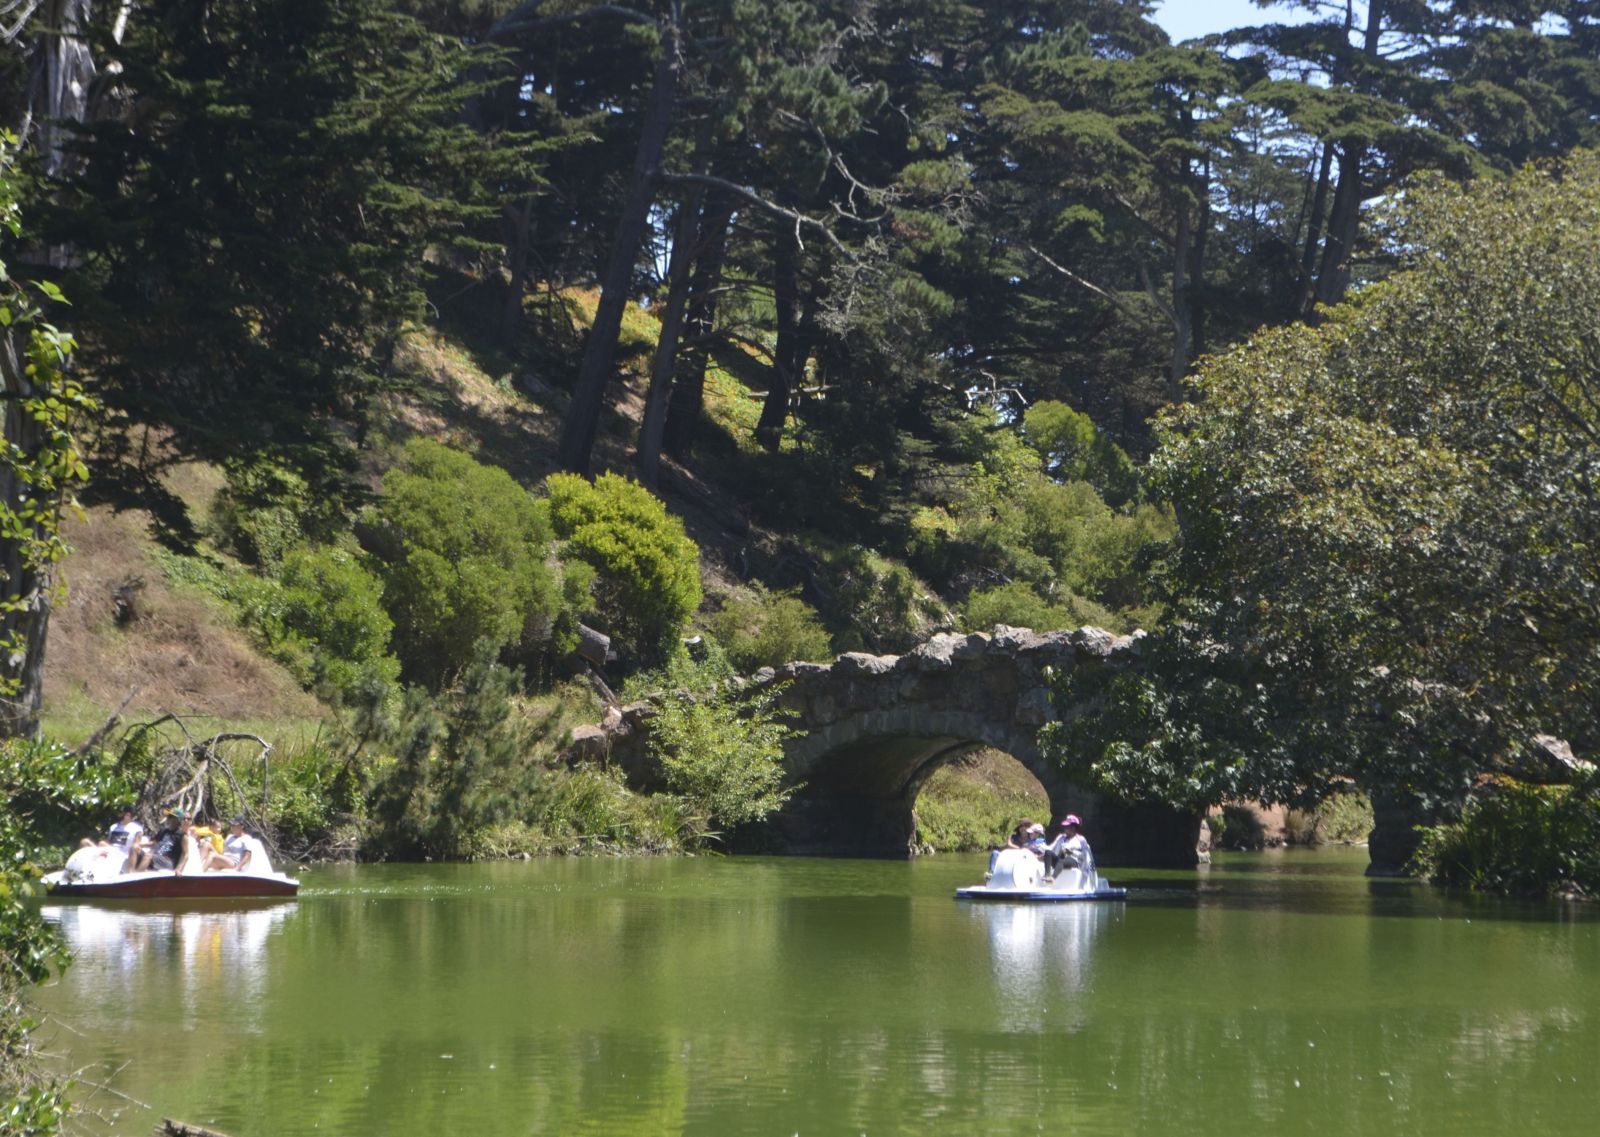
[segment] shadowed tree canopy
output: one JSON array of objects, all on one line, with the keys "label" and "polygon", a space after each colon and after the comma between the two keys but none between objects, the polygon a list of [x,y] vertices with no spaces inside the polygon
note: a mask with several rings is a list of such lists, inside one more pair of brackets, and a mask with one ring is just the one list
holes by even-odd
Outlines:
[{"label": "shadowed tree canopy", "polygon": [[266,456],[297,471],[323,494],[339,484],[373,396],[398,384],[390,363],[401,330],[423,317],[428,245],[479,248],[509,186],[525,192],[538,185],[535,148],[476,133],[459,120],[462,105],[496,64],[494,57],[428,30],[377,0],[239,0],[164,0],[141,6],[121,45],[105,44],[101,103],[116,112],[81,125],[72,147],[79,162],[47,216],[49,237],[76,250],[73,286],[83,290],[84,358],[96,375],[113,424],[98,459],[118,472],[101,489],[160,504],[155,474],[169,458]]}]

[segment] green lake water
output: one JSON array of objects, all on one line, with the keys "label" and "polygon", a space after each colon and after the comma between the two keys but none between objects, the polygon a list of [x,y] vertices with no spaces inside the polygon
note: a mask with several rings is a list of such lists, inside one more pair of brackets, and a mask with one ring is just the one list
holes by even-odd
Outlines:
[{"label": "green lake water", "polygon": [[1106,872],[1133,890],[1125,903],[1039,906],[958,903],[952,890],[981,876],[982,856],[942,856],[901,863],[792,859],[560,860],[474,865],[324,867],[305,871],[298,901],[249,909],[161,910],[138,906],[46,905],[77,952],[76,964],[38,999],[52,1019],[40,1041],[104,1090],[84,1095],[103,1118],[87,1131],[144,1134],[164,1115],[244,1137],[554,1134],[841,1135],[1105,1134],[1586,1135],[1600,1131],[1600,912],[1593,906],[1527,905],[1444,896],[1412,883],[1365,880],[1361,850],[1232,855],[1197,873]]}]

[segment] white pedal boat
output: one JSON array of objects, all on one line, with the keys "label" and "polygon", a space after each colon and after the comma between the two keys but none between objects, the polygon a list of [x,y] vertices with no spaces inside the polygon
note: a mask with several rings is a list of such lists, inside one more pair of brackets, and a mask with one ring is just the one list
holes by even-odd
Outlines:
[{"label": "white pedal boat", "polygon": [[178,876],[170,871],[134,872],[96,879],[62,871],[44,875],[42,882],[51,897],[118,900],[135,899],[211,899],[294,896],[299,888],[299,881],[281,873],[265,874],[231,871],[221,871]]},{"label": "white pedal boat", "polygon": [[1127,889],[1112,886],[1094,871],[1073,867],[1063,868],[1052,881],[1044,881],[1044,866],[1040,858],[1028,850],[1008,848],[998,852],[988,883],[956,889],[957,899],[1041,902],[1119,900],[1127,897]]}]

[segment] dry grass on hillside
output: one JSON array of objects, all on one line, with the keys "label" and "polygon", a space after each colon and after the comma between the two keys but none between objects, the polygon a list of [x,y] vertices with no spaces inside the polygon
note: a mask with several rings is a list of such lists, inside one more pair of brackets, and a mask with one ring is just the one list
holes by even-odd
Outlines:
[{"label": "dry grass on hillside", "polygon": [[[145,717],[168,711],[194,717],[211,717],[228,724],[297,721],[319,717],[320,707],[284,670],[257,653],[244,635],[211,598],[168,582],[148,556],[147,518],[141,513],[98,508],[65,523],[66,534],[75,551],[63,566],[68,592],[52,616],[47,647],[44,701],[45,727],[70,742],[95,729],[132,689],[138,689],[124,716]],[[116,589],[135,580],[144,583],[134,591],[132,616],[120,625],[115,616]]]}]

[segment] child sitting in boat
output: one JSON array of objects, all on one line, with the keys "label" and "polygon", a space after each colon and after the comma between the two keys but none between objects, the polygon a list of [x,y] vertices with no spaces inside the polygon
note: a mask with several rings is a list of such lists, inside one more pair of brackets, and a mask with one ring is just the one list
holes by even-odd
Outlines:
[{"label": "child sitting in boat", "polygon": [[185,852],[185,831],[187,824],[186,812],[181,808],[171,808],[164,814],[162,827],[140,848],[135,856],[130,858],[130,871],[171,871],[177,869],[181,863]]},{"label": "child sitting in boat", "polygon": [[1024,817],[1008,837],[1004,848],[991,851],[988,871],[984,875],[985,882],[990,879],[994,870],[997,858],[1004,849],[1026,849],[1041,858],[1046,852],[1045,831],[1043,826]]}]

